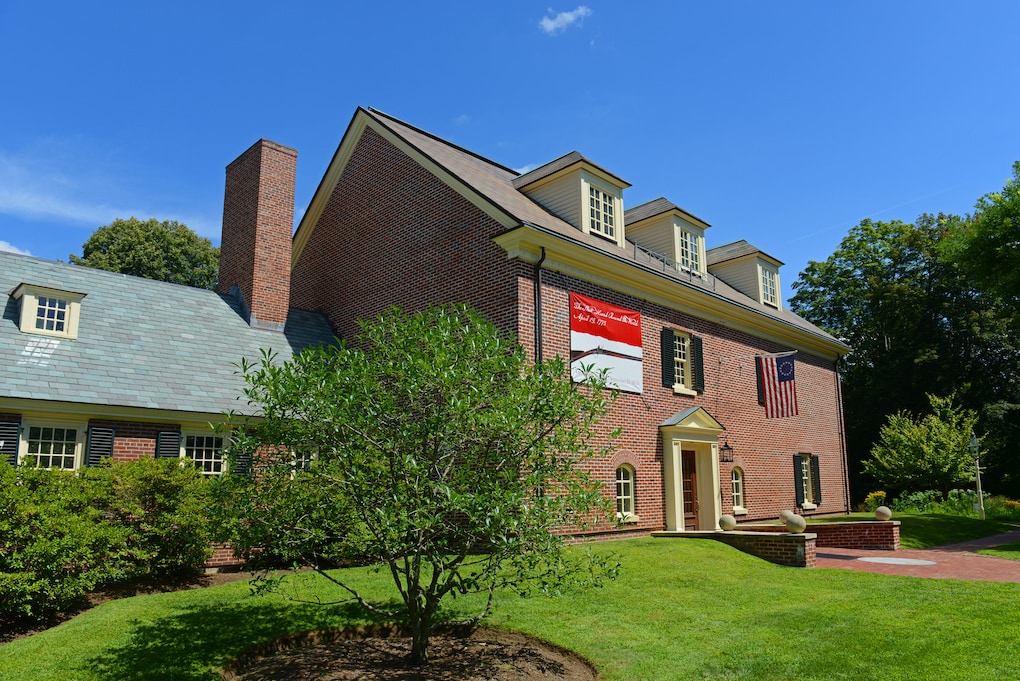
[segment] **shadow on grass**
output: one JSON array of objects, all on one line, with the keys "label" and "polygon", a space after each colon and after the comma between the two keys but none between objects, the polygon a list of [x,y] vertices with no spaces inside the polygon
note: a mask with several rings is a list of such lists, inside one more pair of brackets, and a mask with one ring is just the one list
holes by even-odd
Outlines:
[{"label": "shadow on grass", "polygon": [[363,609],[355,605],[326,606],[303,604],[273,604],[257,599],[228,606],[186,607],[171,615],[138,625],[125,645],[111,648],[88,663],[89,669],[102,678],[158,680],[191,680],[220,678],[217,672],[252,646],[297,632],[380,621],[369,617]]}]

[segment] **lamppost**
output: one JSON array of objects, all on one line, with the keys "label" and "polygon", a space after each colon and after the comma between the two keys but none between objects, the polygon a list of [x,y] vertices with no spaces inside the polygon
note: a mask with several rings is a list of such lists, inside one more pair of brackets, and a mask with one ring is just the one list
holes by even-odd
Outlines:
[{"label": "lamppost", "polygon": [[978,497],[978,504],[979,518],[985,520],[985,513],[981,483],[981,470],[979,460],[979,442],[972,430],[972,434],[969,443],[969,451],[975,462],[976,474],[976,486]]}]

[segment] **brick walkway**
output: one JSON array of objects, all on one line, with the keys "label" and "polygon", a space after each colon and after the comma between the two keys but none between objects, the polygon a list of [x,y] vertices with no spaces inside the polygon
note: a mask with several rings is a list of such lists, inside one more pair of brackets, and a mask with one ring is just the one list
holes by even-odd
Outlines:
[{"label": "brick walkway", "polygon": [[821,547],[817,549],[817,567],[846,569],[904,576],[983,581],[1020,582],[1020,561],[980,555],[972,552],[979,549],[1020,541],[1020,529],[1010,532],[965,542],[926,549],[909,549],[897,551],[878,551]]}]

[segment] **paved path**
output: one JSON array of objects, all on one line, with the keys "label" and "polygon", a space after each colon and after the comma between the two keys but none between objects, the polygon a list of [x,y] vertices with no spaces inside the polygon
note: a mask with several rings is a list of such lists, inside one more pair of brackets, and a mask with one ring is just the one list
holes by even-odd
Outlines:
[{"label": "paved path", "polygon": [[966,580],[1012,582],[1020,583],[1020,561],[984,556],[972,552],[976,550],[1020,541],[1020,529],[1006,533],[969,541],[926,549],[907,549],[894,552],[821,547],[816,550],[817,567],[846,569],[872,572],[890,575]]}]

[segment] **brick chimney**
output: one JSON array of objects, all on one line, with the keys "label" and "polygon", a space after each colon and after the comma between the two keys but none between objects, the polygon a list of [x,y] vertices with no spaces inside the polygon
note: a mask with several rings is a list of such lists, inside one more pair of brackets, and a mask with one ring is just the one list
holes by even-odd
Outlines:
[{"label": "brick chimney", "polygon": [[240,302],[250,326],[283,331],[288,312],[289,302],[297,151],[267,140],[261,139],[227,166],[220,256],[218,292],[235,296]]}]

